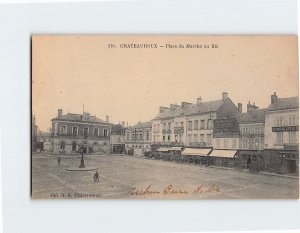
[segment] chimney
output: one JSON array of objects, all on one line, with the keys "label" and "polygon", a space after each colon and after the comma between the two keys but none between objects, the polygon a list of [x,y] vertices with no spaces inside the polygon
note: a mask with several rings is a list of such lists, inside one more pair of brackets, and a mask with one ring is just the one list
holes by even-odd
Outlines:
[{"label": "chimney", "polygon": [[106,122],[109,123],[109,116],[107,114],[106,118]]},{"label": "chimney", "polygon": [[242,103],[238,103],[238,109],[241,114],[242,112]]},{"label": "chimney", "polygon": [[273,95],[271,95],[271,104],[273,104],[278,101],[278,98],[276,93],[275,91]]},{"label": "chimney", "polygon": [[179,105],[175,104],[170,104],[170,109],[173,110],[178,107],[181,107]]},{"label": "chimney", "polygon": [[192,103],[185,102],[181,102],[181,108],[184,108],[186,106],[191,104]]},{"label": "chimney", "polygon": [[161,113],[168,109],[169,109],[169,108],[161,106],[159,108],[159,113]]},{"label": "chimney", "polygon": [[254,104],[256,103],[251,104],[250,101],[249,101],[247,105],[247,112],[254,110],[260,108]]},{"label": "chimney", "polygon": [[227,92],[223,92],[222,95],[222,100],[225,101],[228,97],[228,93]]},{"label": "chimney", "polygon": [[200,105],[202,102],[202,97],[200,96],[201,97],[197,98],[197,105]]},{"label": "chimney", "polygon": [[63,110],[62,109],[58,109],[58,118],[61,118],[63,113]]}]

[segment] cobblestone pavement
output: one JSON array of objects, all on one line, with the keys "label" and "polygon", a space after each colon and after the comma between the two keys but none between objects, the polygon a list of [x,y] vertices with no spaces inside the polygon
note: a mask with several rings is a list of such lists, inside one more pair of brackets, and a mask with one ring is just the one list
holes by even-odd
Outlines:
[{"label": "cobblestone pavement", "polygon": [[135,198],[144,199],[270,199],[299,198],[299,179],[285,177],[281,177],[215,168],[205,167],[192,164],[182,164],[166,161],[132,157],[128,156],[106,155],[85,155],[85,162],[86,168],[97,168],[99,174],[100,182],[94,182],[93,177],[96,171],[68,171],[67,169],[78,168],[81,158],[70,156],[63,157],[58,167],[57,157],[53,155],[41,154],[33,154],[32,159],[32,197],[44,199],[49,198],[74,198],[137,199]]}]

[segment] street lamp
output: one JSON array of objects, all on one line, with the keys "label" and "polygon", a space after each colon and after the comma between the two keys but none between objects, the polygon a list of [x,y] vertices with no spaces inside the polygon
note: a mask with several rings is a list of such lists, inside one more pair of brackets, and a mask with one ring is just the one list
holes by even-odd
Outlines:
[{"label": "street lamp", "polygon": [[84,156],[83,158],[84,152],[84,145],[87,145],[87,138],[86,140],[87,136],[87,133],[84,133],[84,138],[83,143],[81,147],[81,162],[79,168],[85,168],[84,161]]}]

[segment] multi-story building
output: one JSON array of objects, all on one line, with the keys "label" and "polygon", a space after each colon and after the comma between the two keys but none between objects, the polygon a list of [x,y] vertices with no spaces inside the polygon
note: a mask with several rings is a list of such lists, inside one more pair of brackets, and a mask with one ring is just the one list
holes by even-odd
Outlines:
[{"label": "multi-story building", "polygon": [[152,144],[167,145],[191,146],[200,147],[211,147],[213,144],[213,123],[215,119],[220,119],[227,118],[239,112],[238,108],[234,104],[228,96],[228,93],[223,92],[220,100],[203,102],[201,97],[197,99],[197,104],[182,102],[181,106],[177,105],[171,104],[169,108],[164,107],[160,107],[160,112],[152,121],[153,126],[152,131]]},{"label": "multi-story building", "polygon": [[110,140],[110,148],[111,146],[110,152],[113,154],[124,154],[125,152],[125,145],[124,141],[125,133],[125,127],[124,129],[125,123],[121,124],[119,124],[113,125],[111,129]]},{"label": "multi-story building", "polygon": [[267,110],[268,109],[258,109],[258,107],[253,104],[253,105],[249,102],[247,105],[247,111],[246,113],[242,113],[239,117],[240,139],[240,149],[247,150],[260,150],[264,149],[264,136],[265,114]]},{"label": "multi-story building", "polygon": [[248,169],[254,164],[259,164],[261,167],[263,163],[262,156],[262,151],[264,148],[264,134],[265,114],[268,109],[259,109],[254,103],[250,105],[250,100],[247,106],[247,112],[240,114],[238,119],[239,123],[240,137],[239,149],[238,155],[235,161],[235,166],[240,168],[244,168]]},{"label": "multi-story building", "polygon": [[59,108],[57,117],[52,119],[52,131],[53,147],[52,149],[53,153],[78,153],[82,147],[85,153],[109,153],[110,149],[109,143],[110,141],[111,124],[109,122],[109,117],[107,116],[105,121],[98,118],[94,116],[87,112],[80,114],[66,113],[68,114],[63,115],[63,110]]},{"label": "multi-story building", "polygon": [[38,144],[38,149],[41,151],[48,152],[52,152],[52,133],[49,131],[45,132],[39,131],[38,134],[37,138]]},{"label": "multi-story building", "polygon": [[36,124],[36,120],[35,116],[32,116],[32,122],[31,127],[32,125],[31,132],[31,142],[32,150],[34,153],[37,149],[37,140],[38,126]]},{"label": "multi-story building", "polygon": [[139,123],[131,127],[126,128],[125,133],[125,140],[124,138],[125,145],[125,149],[127,154],[140,155],[144,155],[144,152],[149,151],[150,151],[151,147],[152,122],[140,122]]},{"label": "multi-story building", "polygon": [[271,103],[267,110],[265,117],[265,149],[264,154],[266,162],[266,167],[281,173],[299,173],[299,97],[279,98],[275,92],[271,97]]}]

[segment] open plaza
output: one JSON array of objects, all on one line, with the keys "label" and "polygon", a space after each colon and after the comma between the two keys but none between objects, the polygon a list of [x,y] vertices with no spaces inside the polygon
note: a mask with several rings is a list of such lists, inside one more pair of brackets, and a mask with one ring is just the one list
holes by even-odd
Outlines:
[{"label": "open plaza", "polygon": [[[81,158],[79,155],[75,156],[62,156],[59,165],[57,156],[45,153],[32,153],[32,197],[39,199],[89,198],[106,199],[213,199],[282,199],[290,198],[295,199],[299,197],[299,181],[298,177],[261,173],[251,173],[248,171],[240,171],[227,168],[209,167],[192,164],[172,162],[125,155],[113,155],[109,154],[97,155],[84,155],[85,169],[78,169]],[[96,170],[99,175],[99,182],[94,180]]]}]

